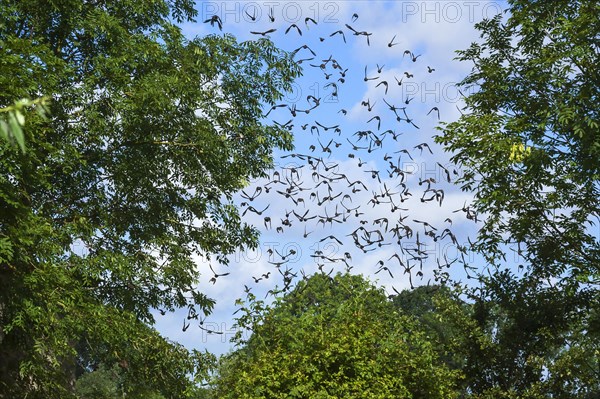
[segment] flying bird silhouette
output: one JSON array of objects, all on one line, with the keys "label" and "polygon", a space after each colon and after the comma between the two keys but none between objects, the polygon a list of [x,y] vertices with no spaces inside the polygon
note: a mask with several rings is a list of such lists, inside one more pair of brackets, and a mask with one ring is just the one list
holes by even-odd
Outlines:
[{"label": "flying bird silhouette", "polygon": [[278,29],[274,28],[273,28],[268,30],[267,30],[263,32],[256,31],[252,31],[249,33],[256,35],[260,35],[264,37],[265,36],[269,35],[269,34],[274,32]]},{"label": "flying bird silhouette", "polygon": [[214,26],[216,23],[220,31],[222,31],[223,26],[221,18],[217,15],[214,15],[210,18],[205,20],[204,23],[210,23],[210,25],[214,27]]}]

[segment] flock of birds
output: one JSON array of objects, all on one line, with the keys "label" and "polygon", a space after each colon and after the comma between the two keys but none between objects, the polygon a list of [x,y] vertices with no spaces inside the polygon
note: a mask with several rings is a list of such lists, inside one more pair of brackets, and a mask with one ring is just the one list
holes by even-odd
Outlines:
[{"label": "flock of birds", "polygon": [[[461,172],[456,166],[434,157],[433,130],[420,127],[437,123],[441,119],[439,105],[424,105],[413,96],[397,94],[404,84],[417,76],[432,76],[437,69],[423,63],[420,55],[409,49],[397,49],[401,42],[396,35],[384,41],[390,51],[402,51],[401,61],[409,66],[400,76],[386,74],[386,65],[373,63],[362,68],[345,68],[340,58],[328,53],[356,38],[369,47],[377,36],[359,27],[360,17],[355,13],[342,25],[308,39],[317,29],[319,22],[310,17],[282,28],[249,31],[252,36],[269,37],[277,32],[307,41],[290,51],[296,62],[305,67],[305,73],[320,77],[320,86],[328,95],[312,93],[295,102],[284,102],[265,108],[265,121],[289,130],[296,138],[296,151],[279,155],[278,166],[268,176],[241,191],[238,203],[241,215],[259,227],[263,235],[277,236],[284,240],[302,240],[302,247],[283,251],[271,247],[267,252],[268,262],[274,269],[252,277],[255,284],[278,275],[282,282],[266,293],[276,295],[291,289],[298,278],[306,277],[306,270],[296,268],[300,251],[311,250],[309,254],[320,273],[331,274],[338,264],[349,271],[360,263],[361,270],[398,281],[405,286],[448,281],[450,266],[456,262],[465,264],[464,257],[467,248],[453,231],[453,219],[459,217],[478,222],[477,213],[466,203],[457,209],[445,209],[449,215],[443,222],[424,220],[423,214],[438,214],[444,205],[446,194]],[[350,82],[357,86],[357,79],[378,97],[364,98],[343,108],[340,94]],[[215,15],[203,21],[222,31],[224,25],[220,16]],[[440,248],[441,244],[453,246],[458,256],[452,256],[446,251],[432,251],[432,247]],[[246,18],[253,22],[258,18],[256,12],[245,10]],[[419,162],[426,162],[434,172],[418,170]],[[227,273],[216,273],[212,268],[211,283]],[[271,8],[268,13],[269,23],[277,22]],[[365,121],[345,120],[352,113]],[[325,49],[327,55],[321,57],[316,49]],[[247,293],[253,289],[251,280],[245,287]],[[364,265],[366,259],[375,259],[374,264]],[[391,289],[397,294],[398,290],[391,284]]]}]

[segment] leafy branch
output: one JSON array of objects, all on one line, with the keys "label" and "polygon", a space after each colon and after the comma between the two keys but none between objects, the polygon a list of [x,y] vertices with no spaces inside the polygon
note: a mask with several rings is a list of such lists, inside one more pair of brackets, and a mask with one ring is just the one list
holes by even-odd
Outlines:
[{"label": "leafy branch", "polygon": [[35,107],[36,110],[39,116],[45,119],[49,112],[47,106],[49,101],[49,97],[40,97],[34,100],[26,99],[21,99],[15,102],[14,104],[4,108],[0,108],[0,113],[6,114],[6,116],[0,115],[0,137],[12,143],[16,143],[20,147],[23,152],[25,152],[25,139],[23,131],[23,127],[25,124],[25,112],[27,107]]}]

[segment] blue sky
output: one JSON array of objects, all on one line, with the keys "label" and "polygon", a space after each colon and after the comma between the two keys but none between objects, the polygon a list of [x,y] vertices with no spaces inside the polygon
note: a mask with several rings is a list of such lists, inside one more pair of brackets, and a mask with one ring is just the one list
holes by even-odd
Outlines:
[{"label": "blue sky", "polygon": [[[436,260],[455,259],[458,251],[448,236],[435,240],[425,234],[429,229],[416,221],[426,221],[440,233],[449,227],[461,245],[476,232],[477,225],[457,211],[472,199],[447,180],[443,166],[460,174],[460,168],[452,167],[447,153],[432,141],[439,121],[452,121],[459,117],[460,96],[455,85],[470,72],[472,65],[453,60],[457,50],[466,48],[479,37],[473,23],[503,11],[506,5],[498,1],[261,1],[256,2],[204,1],[198,3],[198,23],[184,25],[184,33],[189,37],[228,33],[235,35],[240,41],[257,39],[261,36],[249,33],[276,29],[269,37],[281,48],[291,51],[305,44],[316,53],[313,60],[303,61],[304,73],[282,102],[303,111],[315,105],[306,96],[320,98],[320,104],[308,114],[298,113],[294,118],[288,106],[274,109],[264,121],[284,123],[292,118],[295,149],[292,153],[322,158],[322,164],[315,170],[304,160],[283,152],[276,152],[276,169],[284,182],[286,176],[305,189],[294,193],[294,199],[303,198],[298,204],[275,191],[286,189],[285,185],[273,182],[269,193],[264,189],[269,179],[255,181],[244,191],[251,196],[259,186],[262,191],[253,201],[237,196],[236,203],[246,202],[259,211],[269,206],[262,216],[247,210],[244,219],[261,229],[261,244],[256,251],[243,251],[232,256],[229,267],[212,265],[217,273],[230,273],[211,284],[213,274],[205,261],[198,259],[198,266],[204,272],[200,288],[217,301],[216,309],[204,322],[204,326],[224,333],[219,335],[209,333],[192,325],[186,332],[182,331],[184,311],[157,317],[157,327],[164,335],[189,347],[223,353],[232,347],[228,341],[234,334],[235,299],[244,297],[244,284],[261,299],[271,288],[283,286],[275,264],[286,256],[283,268],[310,273],[317,271],[320,263],[325,271],[344,271],[347,265],[318,257],[322,255],[332,259],[347,258],[353,266],[352,272],[364,274],[391,292],[435,281]],[[400,246],[392,233],[387,232],[381,246],[371,245],[366,253],[354,244],[352,234],[356,229],[383,230],[386,218],[390,227],[400,219],[414,231],[413,236],[402,238]],[[416,248],[417,231],[425,259],[413,271],[411,279],[391,257],[407,248]],[[386,189],[396,193],[407,188],[412,195],[399,205],[403,209],[392,211],[392,204],[372,202],[375,193],[380,194]],[[345,223],[317,223],[320,217],[342,211],[344,206],[365,213],[357,217],[348,213]],[[461,266],[447,268],[454,279],[465,281],[465,273]],[[223,23],[223,31],[202,21],[218,14]],[[428,186],[443,191],[444,201],[428,200],[434,192],[424,190]],[[352,193],[348,181],[362,180],[366,188]],[[404,173],[404,177],[388,174],[390,160]],[[294,56],[297,60],[314,57],[308,49],[302,49]],[[324,180],[342,173],[349,179],[329,181],[330,190]],[[397,111],[402,118],[399,122],[387,104],[407,109]],[[291,211],[316,218],[302,223]],[[359,131],[369,131],[369,139],[359,140]],[[373,137],[380,138],[380,145],[370,146]],[[355,35],[346,25],[367,35]],[[339,126],[339,132],[321,127],[317,123],[324,127]],[[265,223],[264,216],[272,217],[270,226]],[[372,178],[372,170],[380,171],[379,177]],[[256,283],[264,273],[270,276]],[[335,200],[322,199],[339,194]],[[382,265],[388,266],[390,271],[380,270]],[[354,151],[353,145],[365,148]]]}]

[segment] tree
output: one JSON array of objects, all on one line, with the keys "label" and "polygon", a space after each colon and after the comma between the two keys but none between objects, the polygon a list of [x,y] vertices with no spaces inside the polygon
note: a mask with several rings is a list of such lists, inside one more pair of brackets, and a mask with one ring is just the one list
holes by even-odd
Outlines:
[{"label": "tree", "polygon": [[392,303],[404,313],[416,319],[430,341],[438,357],[452,370],[464,370],[465,354],[455,350],[455,343],[462,338],[463,328],[443,320],[441,316],[443,309],[451,304],[465,311],[470,306],[460,298],[457,291],[447,286],[441,285],[426,285],[404,290],[392,297]]},{"label": "tree", "polygon": [[194,379],[201,382],[210,356],[190,351],[160,336],[153,328],[153,310],[170,311],[187,306],[191,318],[210,312],[214,302],[196,287],[200,273],[194,258],[204,255],[209,261],[226,262],[227,254],[241,247],[256,245],[257,231],[241,221],[230,196],[272,165],[272,148],[291,148],[291,135],[286,129],[262,123],[262,104],[273,104],[287,90],[300,71],[294,62],[267,39],[240,43],[230,35],[185,39],[175,22],[192,21],[196,13],[191,0],[131,0],[81,1],[7,0],[0,4],[0,46],[4,49],[0,66],[0,108],[10,107],[16,99],[50,97],[48,120],[22,108],[25,152],[5,142],[0,143],[0,383],[0,397],[69,397],[77,374],[101,364],[119,364],[123,372],[126,393],[150,388],[166,397],[184,397],[195,390]]},{"label": "tree", "polygon": [[277,398],[300,397],[323,398],[352,397],[387,398],[455,398],[454,387],[459,375],[440,362],[429,339],[414,318],[397,311],[381,289],[377,289],[362,277],[348,274],[338,274],[332,277],[319,273],[298,283],[294,290],[281,297],[270,307],[250,296],[250,301],[241,308],[242,315],[238,320],[240,327],[253,329],[247,341],[239,340],[241,347],[221,359],[219,372],[214,383],[215,398]]},{"label": "tree", "polygon": [[76,395],[80,398],[115,399],[122,397],[119,385],[119,379],[120,369],[116,363],[112,368],[109,368],[104,365],[100,365],[98,369],[84,374],[76,380],[75,389]]},{"label": "tree", "polygon": [[477,290],[467,289],[464,293],[465,301],[446,295],[438,295],[432,299],[435,306],[435,318],[445,331],[452,331],[451,339],[443,341],[445,350],[453,354],[452,359],[463,360],[456,363],[464,376],[464,395],[477,398],[588,398],[598,394],[600,377],[598,347],[597,313],[598,299],[590,292],[583,291],[575,294],[557,288],[547,287],[535,279],[518,279],[509,271],[505,270],[491,277]]},{"label": "tree", "polygon": [[[468,294],[474,302],[473,318],[480,333],[465,335],[479,343],[471,358],[471,388],[483,397],[591,397],[598,394],[597,380],[600,376],[598,347],[592,344],[597,337],[593,323],[600,281],[600,240],[596,224],[600,213],[600,147],[598,102],[600,85],[599,65],[600,3],[584,1],[539,1],[509,0],[508,18],[500,15],[477,24],[483,40],[458,53],[458,60],[473,63],[473,70],[459,85],[467,92],[462,116],[456,121],[443,126],[436,140],[453,153],[452,160],[463,167],[462,188],[475,194],[474,208],[484,219],[474,249],[486,257],[489,274],[479,276],[483,287]],[[518,263],[507,262],[509,247],[519,256]],[[587,348],[587,360],[582,361],[583,348]]]},{"label": "tree", "polygon": [[542,279],[559,278],[575,286],[582,284],[599,284],[600,244],[596,224],[600,210],[600,137],[598,133],[600,117],[597,105],[600,87],[599,22],[597,18],[600,6],[597,2],[563,0],[554,2],[510,0],[510,16],[505,24],[500,15],[477,24],[484,42],[472,44],[470,48],[459,52],[459,60],[474,63],[473,71],[460,85],[474,92],[465,98],[466,112],[457,121],[444,126],[437,140],[454,153],[453,160],[465,167],[461,181],[463,189],[475,191],[475,207],[486,216],[476,248],[487,255],[489,261],[496,264],[504,255],[503,244],[512,244],[531,266],[527,270]]}]

